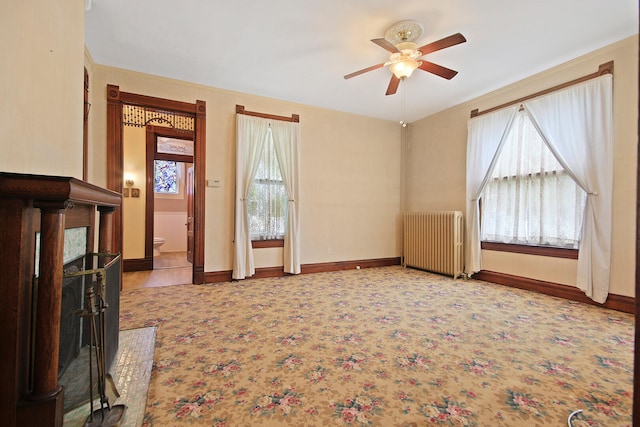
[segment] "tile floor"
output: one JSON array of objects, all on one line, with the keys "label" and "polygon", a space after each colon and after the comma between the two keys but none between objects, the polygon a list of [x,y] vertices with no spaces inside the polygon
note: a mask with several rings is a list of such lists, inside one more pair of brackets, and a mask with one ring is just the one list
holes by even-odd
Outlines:
[{"label": "tile floor", "polygon": [[[123,420],[120,425],[124,427],[136,427],[141,425],[144,418],[147,395],[153,362],[155,345],[156,331],[154,327],[120,331],[118,352],[111,373],[116,383],[120,396],[112,405],[125,404],[127,408]],[[64,417],[64,427],[70,427],[83,426],[90,412],[90,402],[66,413]],[[94,402],[94,410],[100,408],[99,400]]]}]

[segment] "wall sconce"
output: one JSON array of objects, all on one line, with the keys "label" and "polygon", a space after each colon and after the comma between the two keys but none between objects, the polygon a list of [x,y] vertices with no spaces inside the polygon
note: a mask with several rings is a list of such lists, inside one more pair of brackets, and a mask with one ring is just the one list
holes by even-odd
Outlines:
[{"label": "wall sconce", "polygon": [[125,177],[125,185],[128,187],[132,187],[134,184],[133,175],[131,174],[126,174]]}]

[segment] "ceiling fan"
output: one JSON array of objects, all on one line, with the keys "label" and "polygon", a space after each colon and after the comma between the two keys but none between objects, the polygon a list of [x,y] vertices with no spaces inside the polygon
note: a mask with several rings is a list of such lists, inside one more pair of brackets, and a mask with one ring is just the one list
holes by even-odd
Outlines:
[{"label": "ceiling fan", "polygon": [[391,95],[396,93],[400,82],[410,76],[416,68],[451,80],[458,72],[428,61],[418,60],[424,55],[465,42],[465,38],[462,34],[458,33],[420,47],[414,42],[422,35],[423,27],[418,22],[409,20],[399,22],[386,29],[384,38],[371,39],[373,42],[391,53],[388,61],[345,75],[344,79],[349,79],[358,75],[381,68],[388,65],[392,73],[393,73],[385,95]]}]

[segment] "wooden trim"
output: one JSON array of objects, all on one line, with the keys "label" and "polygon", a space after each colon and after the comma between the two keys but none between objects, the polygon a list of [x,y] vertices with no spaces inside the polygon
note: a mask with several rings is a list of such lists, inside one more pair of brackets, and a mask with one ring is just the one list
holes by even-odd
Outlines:
[{"label": "wooden trim", "polygon": [[[346,270],[353,270],[357,269],[389,266],[400,265],[400,257],[387,258],[362,260],[308,264],[301,265],[301,274],[308,274]],[[284,272],[284,268],[281,266],[275,267],[257,268],[255,275],[250,278],[282,277],[290,275]],[[204,274],[204,283],[214,283],[227,282],[232,280],[232,271],[228,270],[226,271],[208,272]]]},{"label": "wooden trim", "polygon": [[161,109],[165,110],[185,113],[196,114],[197,110],[197,105],[194,103],[190,103],[155,97],[137,94],[134,93],[120,92],[120,99],[122,103],[130,104],[139,106],[148,107],[154,109]]},{"label": "wooden trim", "polygon": [[[640,326],[640,288],[640,150],[637,150],[636,165],[636,220],[635,271],[635,294],[636,298],[635,325],[635,344],[634,348],[635,352],[633,379],[633,406],[632,410],[634,426],[640,426]],[[640,135],[640,117],[637,117],[637,124],[636,145],[638,142],[637,135]],[[638,88],[637,108],[640,110],[640,88]],[[640,70],[637,76],[640,81]]]},{"label": "wooden trim", "polygon": [[65,215],[64,208],[41,210],[41,236],[39,266],[39,274],[37,290],[37,300],[35,320],[35,329],[33,373],[33,387],[32,392],[37,399],[58,391],[58,373],[60,325],[60,314],[62,301],[63,257],[65,225]]},{"label": "wooden trim", "polygon": [[194,144],[194,193],[193,197],[194,209],[194,227],[193,272],[192,283],[203,283],[204,276],[205,254],[205,200],[206,178],[206,102],[201,100],[196,100],[196,110]]},{"label": "wooden trim", "polygon": [[232,281],[232,270],[223,270],[217,271],[207,272],[203,273],[203,283],[217,283],[228,282]]},{"label": "wooden trim", "polygon": [[[146,130],[145,137],[145,154],[146,158],[145,185],[145,223],[144,246],[144,253],[145,259],[149,259],[153,260],[153,255],[154,223],[154,171],[155,138],[155,126],[145,126]],[[152,261],[149,269],[153,271],[153,261]]]},{"label": "wooden trim", "polygon": [[[118,86],[107,85],[107,156],[106,160],[107,184],[107,188],[121,194],[123,187],[123,152],[122,119],[122,104],[120,100],[120,91]],[[111,246],[115,253],[122,253],[123,229],[122,207],[114,213],[113,220],[113,241]]]},{"label": "wooden trim", "polygon": [[283,265],[278,267],[265,267],[256,269],[255,275],[250,278],[255,279],[274,277],[282,277],[287,276],[290,274],[284,273],[284,269]]},{"label": "wooden trim", "polygon": [[84,69],[84,101],[83,128],[83,170],[82,179],[87,182],[88,178],[88,156],[89,158],[88,149],[88,119],[90,110],[89,95],[89,75],[85,66]]},{"label": "wooden trim", "polygon": [[[145,206],[145,258],[149,258],[153,259],[153,239],[155,235],[154,227],[155,197],[154,179],[155,177],[155,160],[167,160],[188,163],[194,163],[194,156],[159,153],[157,151],[157,137],[160,136],[194,141],[194,132],[180,132],[170,128],[161,126],[147,125],[146,130],[145,151],[146,149],[146,172],[145,189],[146,193]],[[149,269],[153,270],[153,261]]]},{"label": "wooden trim", "polygon": [[265,248],[284,247],[284,239],[273,239],[269,240],[252,240],[252,247],[253,249],[260,248]]},{"label": "wooden trim", "polygon": [[526,290],[584,303],[610,309],[633,314],[636,312],[635,305],[636,303],[635,298],[613,294],[609,294],[607,301],[603,304],[597,303],[589,298],[580,290],[572,286],[565,285],[549,282],[492,271],[482,270],[471,277],[476,280],[484,281]]},{"label": "wooden trim", "polygon": [[241,105],[236,105],[236,114],[242,114],[246,115],[274,120],[284,121],[298,123],[300,122],[300,118],[298,114],[294,114],[290,117],[281,116],[263,113],[249,111],[245,110],[245,107]]},{"label": "wooden trim", "polygon": [[[635,291],[636,301],[635,324],[635,344],[634,348],[636,356],[634,360],[633,383],[633,406],[632,410],[634,426],[640,426],[640,332],[638,325],[640,325],[640,150],[637,150],[636,167],[636,245],[635,257],[636,259],[635,266]],[[638,117],[636,125],[637,127],[636,144],[638,142],[637,135],[640,135],[640,117]],[[638,104],[637,106],[640,110],[640,88],[638,88]],[[640,81],[640,72],[638,72],[638,78]]]},{"label": "wooden trim", "polygon": [[69,208],[75,203],[114,207],[120,206],[121,200],[121,195],[113,191],[106,190],[95,185],[70,177],[65,177],[11,173],[0,172],[0,198],[13,198],[17,197],[34,200],[34,206],[58,206],[62,208]]},{"label": "wooden trim", "polygon": [[156,152],[153,156],[155,160],[159,160],[172,161],[186,163],[193,163],[193,156],[164,153],[158,153]]},{"label": "wooden trim", "polygon": [[123,272],[142,271],[153,270],[153,257],[145,257],[146,258],[130,259],[123,259],[122,262],[123,268]]},{"label": "wooden trim", "polygon": [[322,272],[326,272],[347,270],[351,270],[359,268],[370,268],[397,265],[401,264],[401,257],[395,257],[393,258],[388,258],[364,260],[333,262],[310,264],[305,264],[301,265],[301,273],[306,274]]},{"label": "wooden trim", "polygon": [[[192,282],[194,284],[202,284],[207,282],[206,277],[204,271],[204,267],[194,267]],[[231,272],[230,274],[229,278],[230,276],[231,278]]]},{"label": "wooden trim", "polygon": [[534,246],[493,242],[481,242],[481,249],[495,251],[516,253],[549,257],[571,259],[578,259],[579,250],[575,249],[552,247]]},{"label": "wooden trim", "polygon": [[472,118],[508,107],[512,105],[519,104],[525,101],[544,95],[590,80],[606,74],[613,74],[614,64],[613,60],[600,65],[598,71],[593,73],[555,86],[517,99],[482,111],[475,109],[471,111],[470,116]]}]

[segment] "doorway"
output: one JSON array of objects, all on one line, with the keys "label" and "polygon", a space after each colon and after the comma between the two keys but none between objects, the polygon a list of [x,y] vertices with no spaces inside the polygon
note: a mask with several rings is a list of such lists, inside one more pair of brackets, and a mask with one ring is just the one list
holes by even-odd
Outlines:
[{"label": "doorway", "polygon": [[168,127],[146,125],[146,160],[147,186],[145,248],[145,258],[150,252],[153,270],[191,267],[193,262],[194,240],[193,236],[194,214],[194,155],[193,132],[177,131]]},{"label": "doorway", "polygon": [[[204,283],[204,204],[205,174],[206,104],[203,100],[189,103],[124,92],[120,91],[118,86],[107,85],[107,188],[122,194],[124,189],[123,150],[123,126],[132,117],[140,122],[133,125],[142,126],[162,122],[168,129],[179,132],[186,130],[191,131],[193,143],[193,172],[191,225],[192,230],[190,282],[195,284]],[[148,270],[153,269],[153,228],[152,221],[145,221],[144,257],[123,262],[125,271]],[[114,212],[113,237],[112,247],[114,252],[123,253],[123,213],[121,209]],[[144,185],[148,189],[151,184],[147,174]],[[136,109],[135,114],[130,114],[131,108]],[[146,191],[146,198],[153,192]],[[189,126],[183,126],[186,122]]]}]

